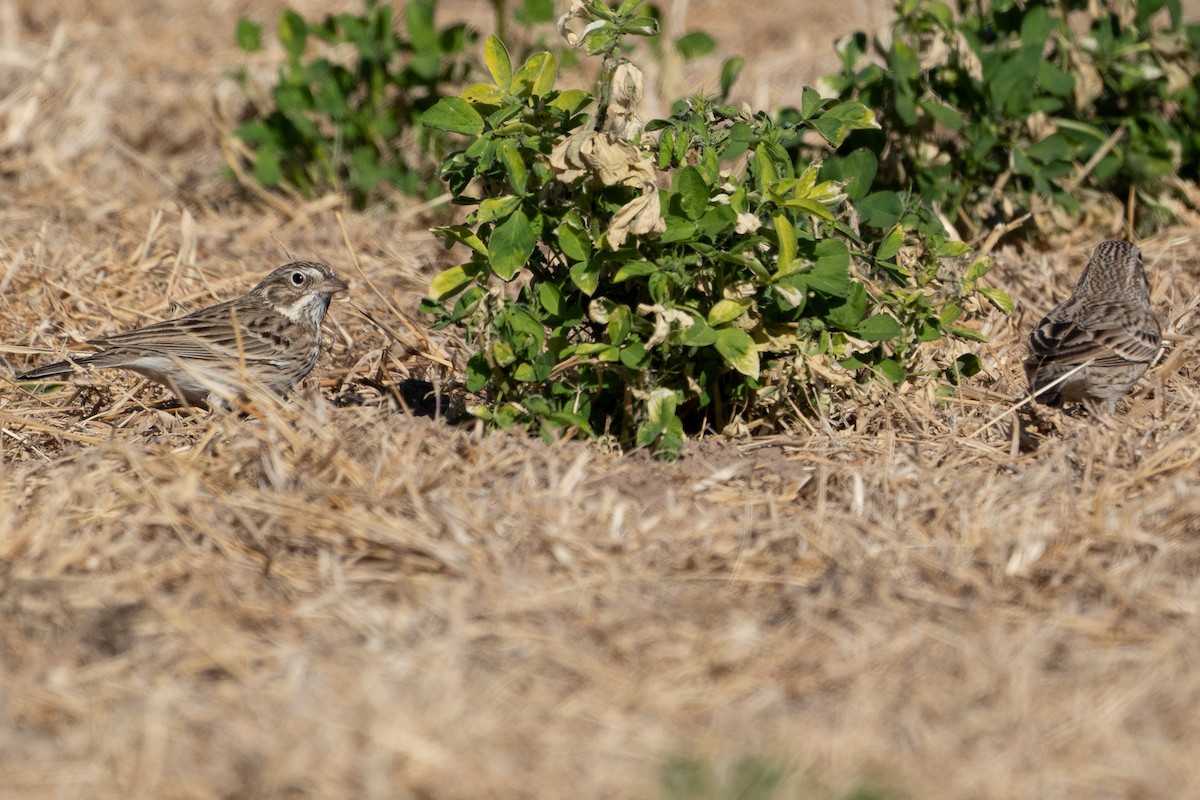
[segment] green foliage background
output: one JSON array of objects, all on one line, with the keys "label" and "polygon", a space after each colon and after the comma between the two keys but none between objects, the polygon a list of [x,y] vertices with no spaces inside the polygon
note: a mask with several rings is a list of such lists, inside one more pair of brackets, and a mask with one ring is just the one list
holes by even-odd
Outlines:
[{"label": "green foliage background", "polygon": [[1200,24],[1184,24],[1179,0],[1121,0],[1113,3],[1037,2],[944,3],[937,0],[901,0],[889,38],[853,34],[837,44],[843,69],[823,81],[825,90],[844,100],[858,99],[874,110],[883,127],[876,133],[850,137],[828,163],[832,169],[841,158],[875,161],[880,187],[908,189],[939,208],[968,239],[984,238],[992,227],[1031,212],[1035,224],[1026,228],[1028,237],[1070,228],[1091,213],[1120,217],[1132,191],[1139,232],[1146,233],[1200,210],[1200,88]]}]

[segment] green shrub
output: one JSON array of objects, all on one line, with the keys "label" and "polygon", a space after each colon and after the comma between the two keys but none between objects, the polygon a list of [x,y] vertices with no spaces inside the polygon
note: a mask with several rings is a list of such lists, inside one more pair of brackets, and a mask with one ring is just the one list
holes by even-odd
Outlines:
[{"label": "green shrub", "polygon": [[[346,191],[358,207],[363,205],[389,183],[410,194],[426,194],[437,185],[432,174],[434,136],[416,124],[422,112],[440,100],[446,86],[461,81],[469,71],[463,54],[475,38],[460,24],[438,30],[434,24],[435,0],[409,0],[403,8],[407,38],[401,37],[391,4],[365,0],[363,13],[329,15],[321,22],[310,23],[293,10],[283,12],[276,31],[287,56],[268,98],[256,98],[245,69],[236,74],[243,91],[252,99],[242,123],[233,133],[249,147],[254,179],[266,187],[288,186],[307,197],[328,190]],[[244,18],[238,23],[237,42],[246,54],[261,50],[261,25]],[[314,39],[325,43],[324,55],[308,56],[309,45]]]},{"label": "green shrub", "polygon": [[[483,69],[470,50],[477,37],[461,24],[435,28],[436,0],[406,0],[398,20],[391,3],[365,0],[362,13],[329,15],[321,22],[308,22],[292,9],[282,13],[276,32],[288,58],[278,70],[278,80],[265,96],[256,90],[245,67],[233,74],[250,101],[234,134],[243,144],[234,172],[244,176],[243,161],[249,168],[249,178],[270,189],[288,189],[308,198],[327,191],[346,191],[356,208],[380,198],[391,186],[409,194],[432,196],[440,192],[433,170],[444,149],[441,133],[418,125],[421,114],[445,94],[448,86],[456,87]],[[511,9],[512,19],[527,32],[553,19],[553,0],[523,0]],[[707,34],[693,30],[673,43],[685,60],[709,53],[716,45]],[[248,55],[262,50],[262,25],[242,17],[235,32],[238,45]],[[500,38],[511,15],[508,0],[490,0]]]},{"label": "green shrub", "polygon": [[464,223],[436,229],[448,245],[465,245],[468,258],[434,278],[424,307],[440,326],[459,325],[477,350],[468,363],[467,387],[492,401],[474,412],[499,426],[522,424],[550,433],[569,427],[590,435],[608,433],[624,445],[652,445],[666,454],[677,452],[685,432],[737,422],[757,430],[803,413],[847,418],[856,402],[877,402],[894,386],[915,378],[943,375],[953,380],[978,368],[976,357],[934,342],[981,339],[961,322],[978,305],[977,290],[1004,308],[1010,303],[1001,291],[977,287],[988,261],[963,262],[969,248],[947,240],[933,215],[895,192],[871,194],[872,208],[857,216],[846,195],[864,196],[873,166],[842,159],[836,179],[822,178],[819,162],[794,167],[784,145],[814,131],[836,148],[852,131],[877,127],[872,114],[858,102],[830,103],[808,89],[796,121],[789,123],[699,97],[680,102],[674,115],[641,128],[634,114],[642,73],[618,55],[623,37],[655,34],[658,27],[629,0],[614,10],[597,1],[579,6],[570,22],[591,23],[574,44],[604,57],[598,104],[582,89],[556,90],[556,61],[550,53],[538,53],[514,70],[504,45],[494,36],[484,46],[493,82],[472,85],[426,112],[425,125],[466,136],[469,144],[445,159],[440,169],[456,203],[474,207]]},{"label": "green shrub", "polygon": [[1144,231],[1178,218],[1183,209],[1198,210],[1200,194],[1194,182],[1200,170],[1200,25],[1182,23],[1179,0],[1131,0],[1110,5],[1082,1],[1000,0],[988,3],[958,2],[956,10],[938,0],[900,0],[890,37],[871,42],[860,32],[838,42],[842,71],[823,80],[827,92],[843,100],[860,100],[875,112],[883,130],[847,138],[838,154],[878,160],[878,185],[893,189],[912,188],[916,194],[939,205],[946,218],[968,239],[981,239],[995,226],[1030,212],[1041,230],[1071,227],[1100,204],[1119,217],[1132,188],[1136,195],[1139,227]]}]

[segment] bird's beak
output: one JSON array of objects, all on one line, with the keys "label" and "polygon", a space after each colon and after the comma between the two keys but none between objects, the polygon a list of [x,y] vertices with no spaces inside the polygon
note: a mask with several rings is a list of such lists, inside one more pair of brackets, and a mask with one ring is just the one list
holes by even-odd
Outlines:
[{"label": "bird's beak", "polygon": [[325,279],[316,288],[318,292],[331,295],[348,290],[348,284],[340,278],[335,275]]}]

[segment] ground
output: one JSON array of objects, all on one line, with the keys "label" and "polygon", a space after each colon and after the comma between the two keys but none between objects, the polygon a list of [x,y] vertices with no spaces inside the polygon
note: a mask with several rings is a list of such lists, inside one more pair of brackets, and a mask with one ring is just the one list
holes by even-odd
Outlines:
[{"label": "ground", "polygon": [[[460,353],[453,339],[428,333],[416,305],[430,277],[450,259],[426,231],[436,211],[402,199],[395,208],[354,213],[335,199],[275,205],[240,189],[223,175],[222,136],[238,97],[225,75],[242,63],[232,32],[240,13],[272,21],[282,2],[0,1],[0,359],[0,676],[0,784],[15,797],[227,798],[844,797],[856,790],[907,798],[1142,798],[1200,796],[1200,594],[1200,442],[1194,337],[1200,228],[1177,228],[1143,242],[1156,302],[1170,336],[1164,357],[1107,423],[1042,413],[1021,443],[1006,412],[1022,391],[1023,335],[1072,285],[1103,230],[1079,230],[1043,252],[999,249],[993,282],[1012,290],[1017,311],[982,319],[984,372],[953,402],[912,390],[849,429],[691,443],[676,464],[572,441],[550,444],[409,413],[389,390],[407,380],[440,380]],[[354,288],[331,309],[329,354],[298,393],[248,414],[183,415],[152,407],[161,396],[120,375],[90,375],[54,394],[30,394],[3,379],[77,341],[237,295],[291,255],[333,263]],[[829,40],[857,26],[883,25],[888,4],[777,2],[730,20],[729,2],[663,3],[676,30],[703,26],[751,59],[739,99],[777,105],[834,64]],[[668,77],[696,89],[715,85],[716,57]],[[442,8],[487,26],[486,5],[461,1]],[[753,793],[752,781],[779,781],[774,794]]]}]

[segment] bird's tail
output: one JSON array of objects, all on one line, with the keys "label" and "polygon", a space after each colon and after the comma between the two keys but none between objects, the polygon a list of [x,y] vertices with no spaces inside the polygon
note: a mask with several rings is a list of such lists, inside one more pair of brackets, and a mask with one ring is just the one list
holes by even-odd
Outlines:
[{"label": "bird's tail", "polygon": [[19,374],[15,376],[14,380],[19,381],[37,380],[55,377],[70,375],[74,370],[74,364],[70,361],[65,360],[56,362]]}]

